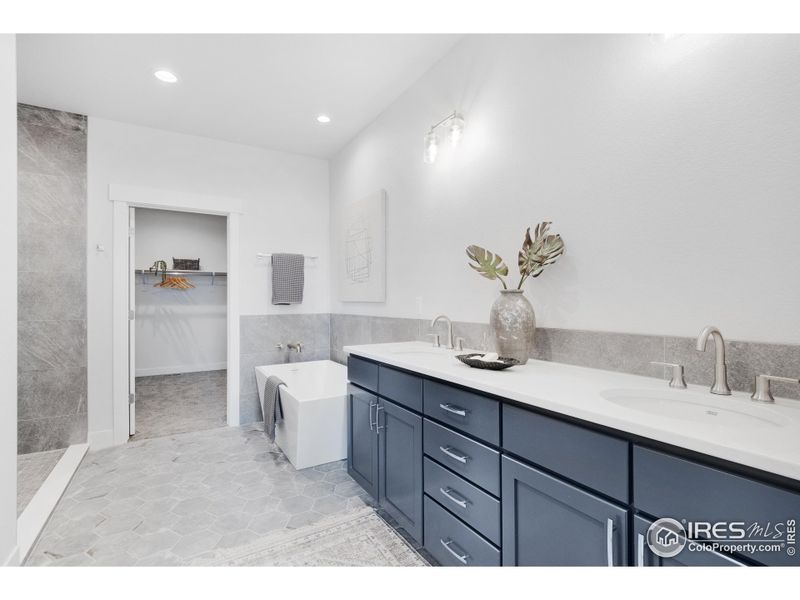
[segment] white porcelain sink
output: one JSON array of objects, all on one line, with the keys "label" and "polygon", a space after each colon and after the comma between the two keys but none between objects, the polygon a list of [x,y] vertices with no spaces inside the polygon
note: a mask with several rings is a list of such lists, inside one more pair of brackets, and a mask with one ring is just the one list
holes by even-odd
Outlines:
[{"label": "white porcelain sink", "polygon": [[787,424],[786,417],[779,414],[769,406],[756,404],[747,404],[747,400],[735,397],[725,396],[714,397],[709,394],[701,394],[688,390],[613,389],[601,392],[601,396],[610,402],[629,409],[670,418],[723,427],[738,427],[781,428]]}]

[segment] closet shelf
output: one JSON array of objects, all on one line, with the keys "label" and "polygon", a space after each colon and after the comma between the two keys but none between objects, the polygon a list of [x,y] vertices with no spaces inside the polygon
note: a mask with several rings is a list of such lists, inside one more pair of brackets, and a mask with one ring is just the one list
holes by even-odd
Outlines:
[{"label": "closet shelf", "polygon": [[[187,270],[168,270],[166,271],[158,271],[158,276],[164,274],[168,276],[208,276],[212,277],[212,286],[214,283],[214,279],[217,277],[227,277],[227,272],[217,271]],[[148,269],[135,269],[134,274],[142,276],[142,282],[145,283],[147,275],[151,275],[156,276],[156,272]]]}]

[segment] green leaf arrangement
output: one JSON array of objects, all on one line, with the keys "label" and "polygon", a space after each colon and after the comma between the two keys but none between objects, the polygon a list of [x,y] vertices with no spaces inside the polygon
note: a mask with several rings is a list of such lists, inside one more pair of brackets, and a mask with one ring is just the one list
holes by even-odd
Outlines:
[{"label": "green leaf arrangement", "polygon": [[500,281],[504,289],[508,288],[502,276],[507,276],[509,272],[508,267],[500,256],[488,251],[480,246],[474,245],[470,245],[466,250],[467,255],[473,263],[468,263],[470,267],[486,278],[492,280],[496,279]]},{"label": "green leaf arrangement", "polygon": [[[530,277],[538,277],[543,271],[545,266],[555,263],[565,250],[565,245],[559,234],[548,233],[551,222],[546,221],[537,225],[532,239],[529,227],[526,232],[522,247],[518,255],[518,264],[521,277],[516,289],[521,289],[525,281]],[[472,262],[467,264],[487,279],[500,281],[504,289],[508,289],[503,277],[508,275],[509,271],[508,267],[500,256],[476,245],[471,245],[465,251]]]}]

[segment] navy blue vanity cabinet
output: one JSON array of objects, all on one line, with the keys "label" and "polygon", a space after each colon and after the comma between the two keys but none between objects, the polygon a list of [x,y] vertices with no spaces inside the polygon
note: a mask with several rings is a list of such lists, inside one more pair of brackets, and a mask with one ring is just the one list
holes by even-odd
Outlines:
[{"label": "navy blue vanity cabinet", "polygon": [[354,385],[350,384],[348,388],[347,407],[348,440],[347,469],[350,476],[358,483],[374,498],[378,499],[379,473],[379,439],[375,429],[375,421],[378,404],[377,396]]},{"label": "navy blue vanity cabinet", "polygon": [[743,562],[711,550],[691,551],[686,548],[675,557],[667,558],[659,557],[651,551],[646,541],[647,532],[652,522],[644,517],[636,515],[633,520],[635,566],[646,567],[713,566],[746,566]]},{"label": "navy blue vanity cabinet", "polygon": [[423,501],[423,481],[422,442],[423,428],[422,417],[390,401],[380,398],[376,410],[376,426],[379,442],[379,501],[381,506],[390,515],[416,540],[422,541]]},{"label": "navy blue vanity cabinet", "polygon": [[628,527],[628,511],[602,498],[508,457],[502,456],[502,505],[503,527],[502,552],[504,566],[627,566]]}]

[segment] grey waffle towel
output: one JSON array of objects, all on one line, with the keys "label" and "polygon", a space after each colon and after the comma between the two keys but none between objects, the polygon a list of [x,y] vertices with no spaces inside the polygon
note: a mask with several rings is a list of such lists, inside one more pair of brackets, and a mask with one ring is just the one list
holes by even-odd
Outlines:
[{"label": "grey waffle towel", "polygon": [[272,305],[300,304],[303,300],[304,278],[304,254],[290,254],[282,253],[272,255]]},{"label": "grey waffle towel", "polygon": [[269,376],[266,381],[263,397],[263,404],[262,409],[264,420],[264,430],[270,440],[273,441],[275,436],[275,424],[283,420],[283,413],[280,396],[280,387],[286,385],[281,379],[276,376]]}]

